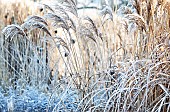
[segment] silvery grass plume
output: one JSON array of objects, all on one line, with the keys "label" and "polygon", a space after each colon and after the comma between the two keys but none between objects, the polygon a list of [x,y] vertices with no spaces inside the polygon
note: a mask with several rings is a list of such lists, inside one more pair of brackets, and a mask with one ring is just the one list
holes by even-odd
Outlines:
[{"label": "silvery grass plume", "polygon": [[27,17],[27,19],[23,22],[32,21],[30,20],[34,21],[38,21],[43,23],[43,24],[47,25],[46,21],[41,17],[39,16],[31,16]]},{"label": "silvery grass plume", "polygon": [[97,27],[93,20],[89,17],[88,16],[83,19],[87,20],[90,24],[90,26],[94,31],[97,36],[99,36],[99,32]]},{"label": "silvery grass plume", "polygon": [[38,16],[30,16],[32,17],[28,17],[26,20],[21,26],[24,30],[25,31],[30,31],[36,29],[36,28],[43,29],[43,32],[44,30],[47,34],[51,36],[51,35],[48,29],[47,28],[47,24],[43,18]]},{"label": "silvery grass plume", "polygon": [[83,26],[79,26],[79,34],[83,37],[87,37],[91,39],[96,43],[97,42],[93,32],[90,28],[89,30],[89,27],[85,26],[81,25]]},{"label": "silvery grass plume", "polygon": [[122,6],[117,10],[117,14],[121,15],[132,14],[132,10],[128,7],[126,6]]},{"label": "silvery grass plume", "polygon": [[57,28],[61,27],[65,29],[68,29],[67,25],[63,18],[53,13],[48,13],[44,15],[44,17],[49,19],[53,21],[53,26],[57,26]]},{"label": "silvery grass plume", "polygon": [[65,11],[66,11],[70,12],[76,16],[78,16],[77,10],[77,6],[76,8],[77,4],[76,0],[63,0],[65,1],[61,4],[64,6]]},{"label": "silvery grass plume", "polygon": [[76,5],[78,3],[76,3],[71,0],[68,1],[56,2],[49,4],[42,4],[42,5],[46,10],[47,8],[46,13],[50,12],[53,13],[57,14],[55,15],[60,15],[60,17],[62,17],[64,19],[68,19],[71,12],[74,16],[78,17]]},{"label": "silvery grass plume", "polygon": [[9,25],[2,30],[2,33],[5,35],[6,39],[10,37],[11,37],[11,41],[13,38],[13,36],[19,34],[25,37],[26,37],[26,32],[29,31],[36,29],[36,28],[43,29],[43,31],[44,31],[51,36],[51,35],[48,29],[47,28],[47,24],[43,18],[36,16],[32,16],[27,19],[26,20],[21,26],[12,24],[13,25]]},{"label": "silvery grass plume", "polygon": [[2,30],[2,33],[5,35],[6,39],[11,38],[10,40],[12,40],[15,35],[19,34],[23,36],[27,36],[26,35],[23,29],[21,29],[23,28],[18,25],[11,24],[13,25],[9,25]]},{"label": "silvery grass plume", "polygon": [[42,4],[45,9],[48,10],[46,13],[51,12],[49,13],[54,13],[61,16],[61,17],[66,19],[69,18],[69,15],[66,13],[64,8],[62,8],[64,7],[60,5],[56,3],[57,4],[51,5],[53,6],[46,4]]},{"label": "silvery grass plume", "polygon": [[70,18],[68,13],[66,12],[64,8],[57,4],[53,7],[52,7],[48,5],[44,4],[44,6],[51,12],[47,12],[44,16],[46,18],[50,20],[52,20],[52,26],[57,27],[55,28],[60,28],[60,27],[64,29],[69,30],[70,28],[74,30],[75,31],[76,31],[76,27],[75,23],[72,18]]},{"label": "silvery grass plume", "polygon": [[143,28],[146,32],[146,25],[145,21],[143,17],[137,14],[128,14],[124,17],[126,18],[130,21],[128,22],[136,23],[137,26],[143,30]]},{"label": "silvery grass plume", "polygon": [[113,12],[111,7],[109,6],[105,6],[105,9],[104,7],[100,13],[102,17],[102,25],[104,25],[104,23],[108,20],[114,21],[113,20]]},{"label": "silvery grass plume", "polygon": [[66,48],[68,52],[70,52],[69,48],[66,42],[65,43],[65,39],[64,41],[61,37],[56,37],[58,40],[59,44],[58,49],[61,44],[64,48]]},{"label": "silvery grass plume", "polygon": [[102,41],[103,39],[102,38],[102,34],[101,33],[97,27],[96,22],[95,24],[95,20],[94,22],[90,17],[86,16],[87,17],[83,17],[81,21],[81,23],[78,28],[79,30],[79,34],[84,37],[87,37],[91,39],[96,43],[98,41],[96,40],[98,36]]}]

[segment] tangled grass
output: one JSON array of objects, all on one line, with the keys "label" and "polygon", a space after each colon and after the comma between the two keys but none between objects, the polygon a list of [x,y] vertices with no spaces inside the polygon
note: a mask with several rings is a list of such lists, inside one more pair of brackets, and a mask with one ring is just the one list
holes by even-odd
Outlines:
[{"label": "tangled grass", "polygon": [[[100,12],[100,16],[94,20],[91,16],[84,17],[80,17],[76,6],[77,2],[74,0],[66,0],[62,2],[57,2],[50,4],[42,4],[43,16],[30,16],[20,25],[13,24],[6,27],[2,30],[3,35],[1,38],[1,42],[0,55],[3,60],[1,64],[4,68],[0,74],[1,80],[0,84],[4,91],[8,91],[10,87],[17,91],[17,94],[22,95],[24,94],[27,87],[33,87],[43,93],[45,93],[50,96],[49,101],[52,96],[57,96],[60,100],[55,105],[52,111],[59,111],[61,106],[64,111],[85,111],[124,112],[143,112],[147,111],[152,112],[166,112],[170,111],[170,40],[169,32],[170,26],[170,13],[169,6],[170,4],[168,0],[141,0],[133,0],[129,1],[127,6],[122,6],[117,10],[113,10],[108,5]],[[74,109],[68,109],[65,105],[65,100],[72,104],[76,105]],[[74,99],[66,99],[69,97]],[[4,94],[7,96],[10,94]]]}]

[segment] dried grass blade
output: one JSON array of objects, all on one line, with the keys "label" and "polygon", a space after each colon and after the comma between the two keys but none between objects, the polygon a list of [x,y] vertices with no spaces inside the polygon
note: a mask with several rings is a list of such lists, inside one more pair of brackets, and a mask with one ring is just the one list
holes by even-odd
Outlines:
[{"label": "dried grass blade", "polygon": [[170,91],[168,91],[168,90],[164,85],[160,84],[159,85],[170,98]]}]

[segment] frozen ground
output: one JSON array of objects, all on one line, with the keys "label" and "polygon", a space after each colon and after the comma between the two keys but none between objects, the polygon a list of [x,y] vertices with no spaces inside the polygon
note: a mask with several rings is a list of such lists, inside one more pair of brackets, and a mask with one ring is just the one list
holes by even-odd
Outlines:
[{"label": "frozen ground", "polygon": [[26,90],[20,95],[18,95],[18,92],[11,90],[10,89],[9,95],[5,95],[1,88],[0,87],[1,92],[0,93],[0,112],[54,112],[71,112],[75,110],[76,110],[77,106],[74,102],[76,97],[73,96],[77,95],[75,93],[73,94],[68,93],[61,97],[60,98],[60,99],[55,96],[57,95],[49,95],[39,92],[36,90],[32,88],[30,88]]}]

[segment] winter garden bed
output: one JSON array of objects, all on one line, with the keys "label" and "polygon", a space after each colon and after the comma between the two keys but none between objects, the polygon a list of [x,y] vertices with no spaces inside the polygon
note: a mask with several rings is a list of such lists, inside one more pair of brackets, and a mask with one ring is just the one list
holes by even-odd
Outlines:
[{"label": "winter garden bed", "polygon": [[[15,4],[11,4],[10,8],[12,12],[9,11],[0,4],[0,15],[2,19],[0,28],[3,28],[0,38],[0,112],[148,112],[170,112],[170,31],[170,4],[168,0],[137,0],[125,1],[126,5],[111,7],[105,3],[99,12],[96,7],[92,10],[97,10],[94,19],[91,15],[92,11],[88,12],[86,17],[82,17],[78,14],[77,3],[75,0],[60,0],[57,2],[46,4],[40,4],[39,13],[36,15],[30,15],[25,20],[25,16],[29,15],[30,8],[18,9],[24,6],[19,3]],[[84,12],[83,7],[80,11]],[[3,11],[7,13],[2,13]]]}]

